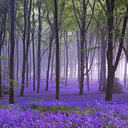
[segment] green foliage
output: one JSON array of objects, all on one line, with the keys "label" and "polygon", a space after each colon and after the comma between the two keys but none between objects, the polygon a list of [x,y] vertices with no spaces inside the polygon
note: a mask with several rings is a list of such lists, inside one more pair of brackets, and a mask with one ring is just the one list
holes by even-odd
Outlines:
[{"label": "green foliage", "polygon": [[45,99],[42,99],[36,102],[30,101],[29,102],[30,106],[31,104],[31,109],[37,109],[38,107],[36,106],[44,100]]},{"label": "green foliage", "polygon": [[44,106],[39,108],[40,113],[41,112],[48,111],[59,112],[57,111],[65,112],[69,112],[73,113],[74,108],[70,108],[69,106],[64,106],[58,105],[56,106]]},{"label": "green foliage", "polygon": [[4,56],[0,56],[0,59],[3,60],[9,60],[9,58]]}]

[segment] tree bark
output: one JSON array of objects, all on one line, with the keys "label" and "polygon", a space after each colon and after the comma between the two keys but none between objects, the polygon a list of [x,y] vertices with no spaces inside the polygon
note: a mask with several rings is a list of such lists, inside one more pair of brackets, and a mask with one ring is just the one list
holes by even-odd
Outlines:
[{"label": "tree bark", "polygon": [[85,0],[83,0],[83,17],[81,21],[82,21],[81,35],[81,50],[80,48],[81,52],[80,50],[81,62],[81,70],[80,68],[81,72],[80,77],[81,75],[80,80],[80,88],[79,95],[83,95],[83,91],[84,79],[84,49],[85,35],[85,20],[86,16],[85,18],[86,14],[86,9]]},{"label": "tree bark", "polygon": [[113,87],[114,78],[115,72],[117,68],[120,58],[123,46],[124,39],[125,35],[126,28],[128,16],[128,5],[127,8],[124,18],[122,30],[119,42],[120,42],[118,52],[116,58],[116,60],[113,67],[113,18],[114,6],[114,2],[116,1],[112,0],[106,0],[107,8],[107,14],[108,12],[107,16],[108,30],[108,48],[107,53],[108,69],[108,74],[107,85],[107,89],[105,99],[105,101],[110,101],[112,99]]},{"label": "tree bark", "polygon": [[56,97],[55,98],[59,100],[59,72],[60,68],[59,59],[59,35],[58,31],[59,33],[58,24],[58,9],[57,0],[54,0],[55,15],[54,18],[55,16],[55,32],[56,46]]},{"label": "tree bark", "polygon": [[32,17],[33,21],[33,25],[32,38],[32,44],[33,58],[33,91],[35,91],[35,55],[34,42],[34,36],[35,30],[35,26],[34,13],[34,0],[33,1],[33,16]]},{"label": "tree bark", "polygon": [[41,2],[40,4],[39,0],[37,0],[38,8],[39,15],[38,16],[39,23],[38,32],[39,30],[38,35],[38,57],[37,55],[38,59],[38,64],[37,68],[38,72],[37,81],[37,93],[39,93],[40,85],[40,69],[41,71],[40,67],[41,59],[40,54],[41,40],[41,32],[42,28],[41,21]]},{"label": "tree bark", "polygon": [[[27,41],[25,41],[26,39],[26,30],[27,24],[26,13],[27,9],[26,5],[27,7],[26,0],[24,0],[24,26],[23,41],[23,58],[22,73],[22,83],[21,87],[20,96],[24,97],[22,96],[24,96],[24,91],[25,77],[25,67],[26,61],[28,57],[28,50],[30,43],[30,29],[31,25],[30,27],[30,22],[31,8],[32,0],[30,0],[29,12],[28,19],[28,31],[27,35],[28,33],[27,37]],[[26,46],[25,48],[25,44],[26,42]]]},{"label": "tree bark", "polygon": [[14,70],[13,72],[14,68],[14,0],[10,0],[10,9],[11,23],[11,36],[10,34],[11,42],[11,47],[10,62],[10,86],[9,99],[9,103],[13,104],[14,102],[14,86],[13,82],[14,78]]}]

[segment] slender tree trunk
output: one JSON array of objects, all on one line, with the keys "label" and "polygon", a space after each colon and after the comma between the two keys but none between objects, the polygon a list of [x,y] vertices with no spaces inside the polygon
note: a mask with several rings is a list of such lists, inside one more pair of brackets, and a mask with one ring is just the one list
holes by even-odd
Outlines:
[{"label": "slender tree trunk", "polygon": [[14,102],[14,87],[13,83],[14,77],[14,70],[13,72],[14,68],[14,0],[10,0],[10,9],[11,23],[11,37],[10,35],[11,39],[11,47],[10,62],[10,88],[9,99],[9,103],[13,104]]},{"label": "slender tree trunk", "polygon": [[17,52],[16,50],[17,54],[17,72],[16,70],[17,82],[19,78],[19,77],[18,73],[19,75],[19,56],[18,45],[19,41],[18,43],[18,39],[17,37],[16,48]]},{"label": "slender tree trunk", "polygon": [[55,98],[59,100],[59,72],[60,68],[59,59],[59,35],[58,22],[58,9],[57,0],[54,0],[55,15],[55,32],[56,46],[56,97]]},{"label": "slender tree trunk", "polygon": [[[7,12],[4,12],[4,19],[2,19],[1,27],[0,34],[0,55],[1,57],[1,52],[4,41],[5,37],[5,31],[6,21],[6,17],[7,13],[6,15]],[[2,97],[2,77],[1,66],[2,62],[0,59],[0,97]]]},{"label": "slender tree trunk", "polygon": [[68,47],[67,36],[67,32],[66,34],[66,38],[65,42],[66,50],[66,73],[65,86],[67,86],[68,73]]},{"label": "slender tree trunk", "polygon": [[27,41],[26,48],[25,47],[26,33],[27,21],[26,16],[26,12],[27,8],[26,5],[27,7],[26,0],[24,0],[24,27],[23,42],[23,57],[22,72],[22,82],[20,96],[22,96],[23,98],[24,94],[24,90],[25,76],[25,67],[26,61],[28,58],[28,50],[30,43],[30,26],[31,28],[30,24],[30,20],[31,10],[31,6],[32,0],[30,0],[29,12],[28,19],[28,30],[27,35],[28,33],[27,37]]},{"label": "slender tree trunk", "polygon": [[32,16],[33,21],[33,25],[32,38],[32,44],[33,58],[33,91],[35,91],[35,54],[34,43],[34,39],[35,27],[34,14],[34,0],[33,1],[33,18]]},{"label": "slender tree trunk", "polygon": [[127,74],[127,60],[125,58],[125,63],[124,76],[124,87],[126,87],[126,82],[127,82],[126,78]]},{"label": "slender tree trunk", "polygon": [[28,60],[27,58],[26,65],[26,88],[28,88]]},{"label": "slender tree trunk", "polygon": [[49,50],[48,63],[47,72],[46,85],[46,91],[48,91],[48,87],[49,79],[49,73],[50,65],[51,53],[52,45],[51,47],[54,37],[54,30],[52,30],[52,34],[50,38],[49,45]]},{"label": "slender tree trunk", "polygon": [[31,80],[31,46],[30,44],[29,52],[29,56],[30,58],[29,63],[28,67],[29,65],[29,71],[28,69],[29,75],[29,80]]},{"label": "slender tree trunk", "polygon": [[79,35],[78,30],[76,34],[77,34],[77,47],[78,59],[78,86],[80,89],[80,48]]},{"label": "slender tree trunk", "polygon": [[[99,87],[99,91],[101,91],[101,87],[103,86],[103,91],[105,91],[106,85],[106,52],[107,42],[105,40],[105,36],[103,35],[101,39],[101,44],[102,42],[101,47],[101,64],[100,77]],[[101,32],[102,33],[104,34],[104,32],[102,29]]]},{"label": "slender tree trunk", "polygon": [[85,58],[86,62],[86,69],[87,75],[86,73],[87,83],[87,91],[89,91],[89,79],[88,66],[88,58],[87,51],[87,47],[86,34],[85,35],[85,50],[86,48],[85,52],[85,56],[86,60]]},{"label": "slender tree trunk", "polygon": [[54,58],[54,51],[56,50],[53,49],[52,57],[51,68],[52,66],[51,70],[50,83],[52,82],[53,74],[53,70],[54,66],[53,68]]},{"label": "slender tree trunk", "polygon": [[38,64],[37,71],[38,69],[37,83],[37,93],[39,93],[40,85],[40,69],[41,71],[40,67],[41,59],[40,54],[41,40],[41,31],[42,27],[41,22],[41,3],[38,1],[40,0],[37,1],[38,5],[38,9],[39,15],[38,16],[39,24],[38,31],[39,29],[38,36],[38,57],[37,55],[38,59]]}]

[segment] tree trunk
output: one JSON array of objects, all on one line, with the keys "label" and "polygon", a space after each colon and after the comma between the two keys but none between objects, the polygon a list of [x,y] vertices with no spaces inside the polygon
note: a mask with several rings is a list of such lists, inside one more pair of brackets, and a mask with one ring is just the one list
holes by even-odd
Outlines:
[{"label": "tree trunk", "polygon": [[81,72],[80,77],[80,90],[79,95],[83,95],[83,91],[84,79],[84,49],[85,35],[85,23],[86,13],[86,9],[85,0],[83,0],[83,16],[81,20],[82,24],[81,33],[81,46],[80,50],[81,62],[81,69],[80,69],[81,71],[80,74]]},{"label": "tree trunk", "polygon": [[112,0],[108,0],[106,1],[107,7],[107,11],[108,15],[107,15],[108,31],[108,47],[107,54],[108,68],[108,72],[107,87],[106,95],[105,99],[106,101],[110,101],[112,98],[113,85],[115,72],[117,68],[120,58],[123,46],[124,39],[125,35],[126,28],[128,16],[127,17],[128,13],[128,5],[127,8],[124,18],[122,30],[119,42],[120,42],[118,52],[116,58],[116,60],[113,67],[113,16],[114,4],[114,0],[110,1]]},{"label": "tree trunk", "polygon": [[14,102],[14,87],[13,83],[14,77],[14,73],[13,75],[14,71],[13,72],[14,68],[14,0],[10,0],[10,9],[11,23],[11,37],[10,35],[11,41],[11,47],[10,62],[10,88],[9,99],[9,103],[13,104]]},{"label": "tree trunk", "polygon": [[[7,12],[4,12],[4,18],[2,20],[1,24],[0,37],[0,55],[1,57],[1,52],[4,41],[5,37],[6,30],[5,32],[6,20]],[[2,97],[2,78],[1,75],[2,77],[1,66],[2,62],[0,59],[0,97]],[[7,10],[6,9],[6,11],[7,11]],[[8,64],[8,66],[9,66],[9,65]]]},{"label": "tree trunk", "polygon": [[32,16],[33,21],[33,25],[32,38],[32,44],[33,58],[33,91],[35,91],[35,54],[34,43],[34,39],[35,27],[34,14],[34,0],[33,1],[33,18]]},{"label": "tree trunk", "polygon": [[49,74],[50,64],[51,54],[52,44],[54,37],[54,30],[52,30],[52,34],[50,38],[49,45],[49,50],[48,63],[47,72],[46,85],[46,91],[48,91],[48,87],[49,79]]},{"label": "tree trunk", "polygon": [[32,0],[30,0],[29,14],[28,17],[28,30],[27,35],[28,33],[27,37],[27,41],[26,48],[25,47],[26,33],[27,21],[26,16],[26,12],[27,8],[26,5],[27,7],[26,0],[24,0],[24,27],[23,42],[23,58],[22,73],[22,82],[20,96],[22,96],[23,98],[24,94],[24,90],[25,76],[25,67],[26,61],[28,57],[28,50],[30,43],[30,26],[31,28],[30,22],[31,8],[31,6]]},{"label": "tree trunk", "polygon": [[79,36],[79,32],[77,30],[77,47],[78,59],[78,86],[80,89],[80,47]]},{"label": "tree trunk", "polygon": [[19,75],[19,56],[18,45],[19,41],[18,43],[18,39],[17,37],[16,48],[17,52],[16,50],[17,54],[17,72],[16,70],[17,82],[19,78],[19,77],[18,73]]},{"label": "tree trunk", "polygon": [[28,60],[27,58],[26,65],[26,88],[28,88],[28,66],[29,68],[28,64]]},{"label": "tree trunk", "polygon": [[105,101],[110,101],[112,98],[113,84],[114,80],[114,76],[113,61],[113,16],[114,4],[114,0],[110,1],[112,0],[106,0],[107,7],[107,11],[108,15],[107,16],[108,32],[108,47],[107,54],[108,68],[108,72],[107,85],[107,89],[106,94]]},{"label": "tree trunk", "polygon": [[66,38],[65,42],[66,50],[66,73],[65,86],[67,86],[68,73],[68,47],[67,36],[67,32],[66,34]]},{"label": "tree trunk", "polygon": [[54,0],[55,15],[54,18],[55,16],[55,32],[56,46],[56,97],[55,98],[59,100],[59,67],[60,69],[59,60],[59,35],[58,31],[59,33],[58,24],[58,9],[57,0]]},{"label": "tree trunk", "polygon": [[40,54],[41,40],[41,32],[42,28],[41,21],[41,3],[38,1],[40,0],[37,1],[38,5],[38,10],[39,14],[38,17],[39,23],[38,32],[39,30],[38,35],[38,57],[37,55],[38,59],[38,64],[37,68],[38,72],[37,81],[37,93],[39,93],[40,83],[40,67],[41,59]]},{"label": "tree trunk", "polygon": [[89,91],[89,79],[88,66],[88,58],[87,51],[87,47],[86,34],[85,35],[85,50],[86,48],[85,52],[85,56],[86,60],[85,58],[86,64],[86,73],[87,71],[86,75],[87,85],[87,91]]},{"label": "tree trunk", "polygon": [[53,74],[53,70],[54,66],[53,68],[54,58],[54,52],[55,50],[53,48],[52,58],[51,67],[51,71],[50,82],[52,82]]}]

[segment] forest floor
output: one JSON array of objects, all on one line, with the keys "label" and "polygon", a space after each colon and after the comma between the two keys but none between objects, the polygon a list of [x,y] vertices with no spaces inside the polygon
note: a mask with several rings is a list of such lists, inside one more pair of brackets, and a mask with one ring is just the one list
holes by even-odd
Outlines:
[{"label": "forest floor", "polygon": [[[34,92],[33,89],[32,81],[29,81],[28,88],[25,87],[24,97],[21,97],[19,96],[20,92],[20,87],[15,89],[14,97],[15,104],[24,104],[24,105],[29,103],[30,101],[34,102],[38,102],[39,100],[43,100],[44,104],[46,102],[53,103],[55,102],[59,104],[63,103],[64,104],[75,104],[76,101],[76,104],[80,103],[80,104],[84,103],[83,104],[91,102],[100,101],[104,101],[105,99],[105,93],[98,91],[98,89],[99,85],[97,80],[90,80],[90,84],[89,91],[87,91],[87,87],[88,86],[84,85],[84,93],[81,97],[79,94],[79,91],[77,79],[68,79],[68,83],[66,87],[64,84],[60,84],[60,97],[59,101],[57,100],[55,100],[55,93],[56,87],[55,83],[49,83],[49,87],[48,91],[45,91],[45,87],[46,83],[45,79],[42,79],[41,81],[40,88],[40,92],[38,93]],[[118,94],[113,94],[113,98],[112,101],[128,100],[128,92],[124,87],[124,93]],[[4,95],[2,100],[0,100],[0,105],[2,104],[6,104],[8,103],[9,95],[7,94],[5,95]]]},{"label": "forest floor", "polygon": [[66,87],[62,84],[60,84],[60,100],[55,100],[55,93],[56,87],[55,83],[50,83],[49,85],[49,89],[46,93],[45,88],[45,79],[43,79],[41,83],[40,89],[40,93],[33,92],[32,81],[29,81],[29,83],[28,88],[25,88],[25,90],[24,97],[20,97],[20,87],[15,89],[15,96],[14,100],[16,105],[12,105],[8,104],[9,96],[8,94],[4,95],[2,99],[0,101],[0,128],[57,128],[55,127],[62,128],[128,128],[128,91],[124,88],[124,93],[118,94],[113,94],[113,99],[109,102],[105,102],[105,93],[98,91],[98,84],[97,80],[90,81],[90,89],[91,90],[87,91],[87,87],[85,84],[84,89],[84,94],[80,97],[79,92],[78,83],[76,79],[68,79],[68,83]]}]

